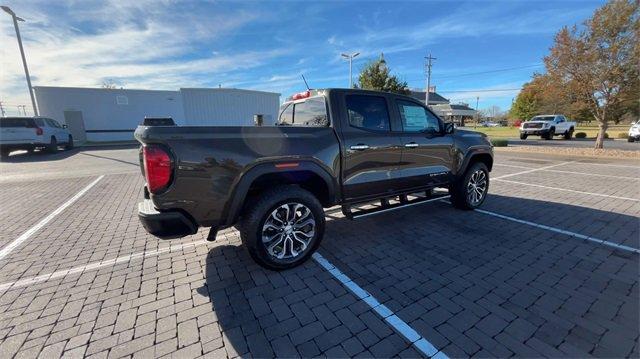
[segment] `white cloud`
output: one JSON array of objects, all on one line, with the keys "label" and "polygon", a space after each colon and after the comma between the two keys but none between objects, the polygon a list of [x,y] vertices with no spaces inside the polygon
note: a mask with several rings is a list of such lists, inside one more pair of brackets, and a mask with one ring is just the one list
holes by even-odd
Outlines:
[{"label": "white cloud", "polygon": [[[129,88],[177,89],[182,86],[202,86],[207,78],[215,82],[220,74],[257,67],[287,52],[282,50],[232,52],[223,54],[210,47],[216,40],[254,20],[259,14],[239,10],[233,14],[181,12],[174,2],[145,0],[132,2],[117,1],[101,2],[79,2],[71,1],[50,6],[38,2],[9,4],[18,15],[25,18],[27,22],[19,23],[33,85],[96,87],[108,78]],[[2,13],[0,17],[0,102],[11,104],[30,104],[29,98],[13,26],[9,17]],[[41,8],[47,8],[49,12],[43,12]]]}]

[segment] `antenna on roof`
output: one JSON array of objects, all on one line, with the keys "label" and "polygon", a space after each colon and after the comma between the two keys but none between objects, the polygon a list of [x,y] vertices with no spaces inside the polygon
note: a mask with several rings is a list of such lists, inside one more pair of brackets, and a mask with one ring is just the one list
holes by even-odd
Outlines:
[{"label": "antenna on roof", "polygon": [[307,90],[311,91],[309,90],[311,90],[303,74],[301,74],[303,80],[306,86]]}]

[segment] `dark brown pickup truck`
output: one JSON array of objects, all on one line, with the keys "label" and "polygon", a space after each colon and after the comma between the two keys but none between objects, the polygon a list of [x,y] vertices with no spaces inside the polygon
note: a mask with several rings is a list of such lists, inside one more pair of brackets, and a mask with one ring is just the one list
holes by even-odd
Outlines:
[{"label": "dark brown pickup truck", "polygon": [[[139,217],[148,232],[161,238],[176,238],[196,233],[198,227],[211,227],[209,238],[214,241],[217,230],[235,225],[240,231],[242,240],[251,255],[259,264],[272,269],[290,268],[304,262],[320,244],[325,226],[324,208],[340,205],[346,217],[355,218],[427,201],[440,200],[432,191],[436,187],[447,188],[453,205],[462,209],[472,209],[481,205],[486,198],[493,161],[492,147],[486,137],[479,133],[454,129],[453,124],[443,122],[419,101],[402,95],[361,90],[327,89],[307,91],[293,96],[282,105],[279,119],[275,126],[237,127],[182,127],[163,125],[138,127],[134,135],[141,144],[141,163],[146,182],[145,199],[139,206]],[[380,204],[362,209],[361,203],[374,201]]]}]

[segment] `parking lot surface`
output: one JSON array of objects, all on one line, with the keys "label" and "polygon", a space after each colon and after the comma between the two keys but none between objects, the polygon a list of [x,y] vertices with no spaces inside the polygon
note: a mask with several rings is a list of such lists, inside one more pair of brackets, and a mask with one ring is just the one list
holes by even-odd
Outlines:
[{"label": "parking lot surface", "polygon": [[[421,357],[434,354],[439,357],[639,357],[640,162],[631,160],[592,159],[541,154],[496,153],[489,196],[481,211],[463,212],[439,201],[352,221],[343,218],[338,209],[327,209],[328,220],[325,238],[319,250],[320,257],[290,271],[272,272],[256,266],[242,246],[236,229],[221,230],[215,242],[206,242],[207,229],[182,239],[162,241],[147,234],[137,220],[136,204],[142,197],[143,180],[138,167],[137,148],[75,150],[58,154],[12,155],[0,168],[0,357],[181,357],[349,357]],[[424,342],[436,351],[425,351]]]}]

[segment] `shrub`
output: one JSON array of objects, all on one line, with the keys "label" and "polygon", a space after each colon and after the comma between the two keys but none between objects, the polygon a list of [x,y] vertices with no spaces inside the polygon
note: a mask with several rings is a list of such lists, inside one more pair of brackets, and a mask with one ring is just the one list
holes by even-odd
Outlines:
[{"label": "shrub", "polygon": [[491,142],[494,147],[507,147],[508,145],[508,140],[506,139],[491,139]]},{"label": "shrub", "polygon": [[606,139],[610,138],[609,137],[609,134],[605,132],[604,137]]},{"label": "shrub", "polygon": [[617,134],[617,138],[622,139],[627,139],[628,135],[625,133],[621,132]]},{"label": "shrub", "polygon": [[588,135],[584,132],[579,132],[575,134],[575,138],[586,138],[587,136]]}]

